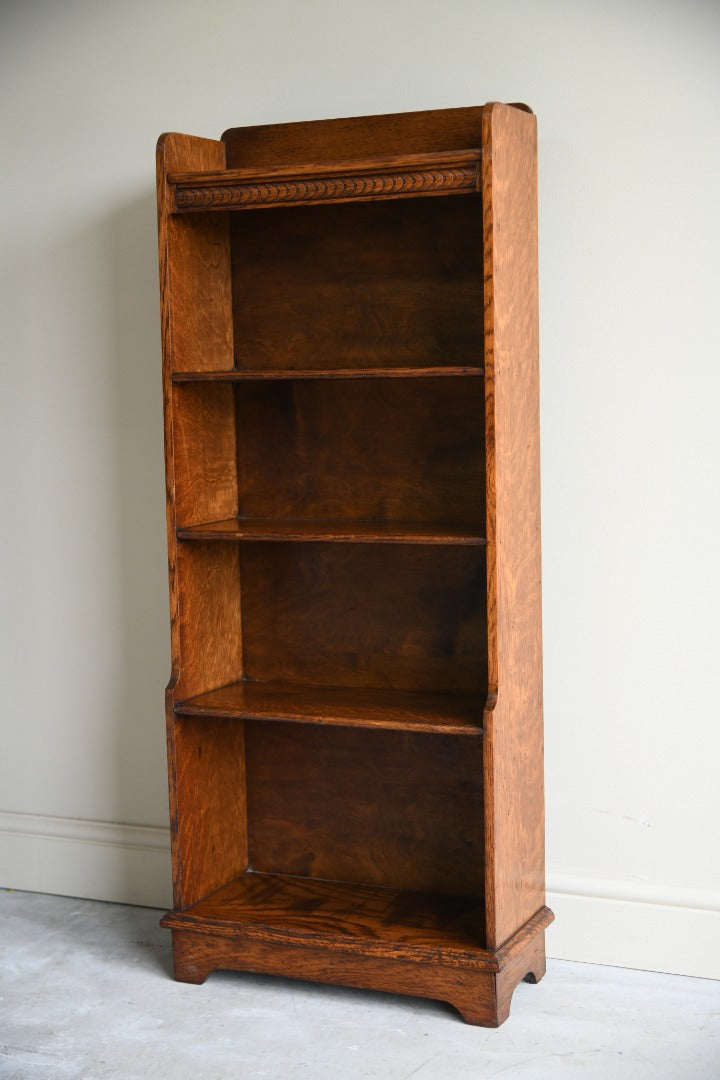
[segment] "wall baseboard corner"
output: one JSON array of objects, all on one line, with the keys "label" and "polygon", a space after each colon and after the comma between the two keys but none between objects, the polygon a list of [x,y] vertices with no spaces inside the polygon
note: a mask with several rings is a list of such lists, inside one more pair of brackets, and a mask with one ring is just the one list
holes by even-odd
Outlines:
[{"label": "wall baseboard corner", "polygon": [[[548,876],[548,903],[557,917],[547,932],[547,952],[552,958],[720,979],[720,892],[632,881],[615,881],[551,871]],[[0,812],[0,887],[167,909],[172,905],[169,829],[26,814]]]},{"label": "wall baseboard corner", "polygon": [[617,881],[559,873],[548,873],[548,903],[557,918],[547,932],[547,953],[553,958],[716,979],[720,979],[720,891],[697,889],[635,881]]},{"label": "wall baseboard corner", "polygon": [[138,826],[27,814],[0,812],[0,886],[8,888],[168,909],[172,903],[170,846],[168,828]]}]

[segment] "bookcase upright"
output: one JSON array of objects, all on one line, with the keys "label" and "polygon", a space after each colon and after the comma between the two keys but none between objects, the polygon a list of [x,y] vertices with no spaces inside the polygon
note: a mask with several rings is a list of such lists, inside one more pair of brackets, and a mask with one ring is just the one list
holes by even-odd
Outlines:
[{"label": "bookcase upright", "polygon": [[516,984],[541,979],[545,969],[544,839],[537,329],[536,118],[523,106],[491,106],[231,129],[219,141],[169,133],[158,143],[158,192],[172,660],[166,705],[175,905],[162,922],[172,930],[175,976],[198,984],[218,967],[270,973],[446,1000],[471,1023],[496,1026],[505,1019]]}]

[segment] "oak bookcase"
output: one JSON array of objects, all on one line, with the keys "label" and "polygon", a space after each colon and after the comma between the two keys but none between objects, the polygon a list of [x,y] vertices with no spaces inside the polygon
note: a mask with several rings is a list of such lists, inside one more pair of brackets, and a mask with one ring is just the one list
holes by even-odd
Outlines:
[{"label": "oak bookcase", "polygon": [[536,124],[526,106],[491,106],[231,129],[218,141],[168,133],[158,144],[158,196],[172,645],[167,721],[175,905],[162,922],[172,929],[176,978],[199,983],[216,967],[272,973],[447,1000],[472,1024],[497,1025],[506,1017],[515,985],[543,976],[545,931],[543,777],[537,340]]}]

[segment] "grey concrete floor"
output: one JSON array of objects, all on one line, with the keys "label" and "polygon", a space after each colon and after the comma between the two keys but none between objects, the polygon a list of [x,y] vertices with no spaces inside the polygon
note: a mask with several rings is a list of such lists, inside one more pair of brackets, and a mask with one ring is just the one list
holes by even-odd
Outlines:
[{"label": "grey concrete floor", "polygon": [[206,1080],[269,1078],[416,1080],[505,1077],[509,1080],[641,1080],[713,1080],[720,1077],[720,982],[573,963],[550,961],[546,978],[537,986],[522,984],[515,993],[509,1020],[497,1031],[466,1026],[451,1008],[441,1003],[247,974],[215,973],[200,987],[175,983],[170,976],[170,935],[159,928],[156,910],[20,892],[0,891],[0,1077],[4,1080]]}]

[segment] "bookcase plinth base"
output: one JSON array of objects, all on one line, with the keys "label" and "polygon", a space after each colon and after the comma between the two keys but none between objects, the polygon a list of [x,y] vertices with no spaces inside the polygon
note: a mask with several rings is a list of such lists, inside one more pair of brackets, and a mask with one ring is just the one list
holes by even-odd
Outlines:
[{"label": "bookcase plinth base", "polygon": [[287,943],[250,940],[240,935],[220,934],[205,930],[172,930],[174,975],[178,981],[201,985],[213,970],[232,970],[275,975],[442,1000],[452,1005],[469,1024],[496,1028],[508,1018],[513,991],[521,981],[538,982],[545,973],[544,925],[553,917],[545,908],[548,917],[535,920],[542,925],[532,933],[529,924],[498,952],[478,952],[477,966],[444,962],[441,958],[416,960],[364,956],[337,948],[330,949]]}]

